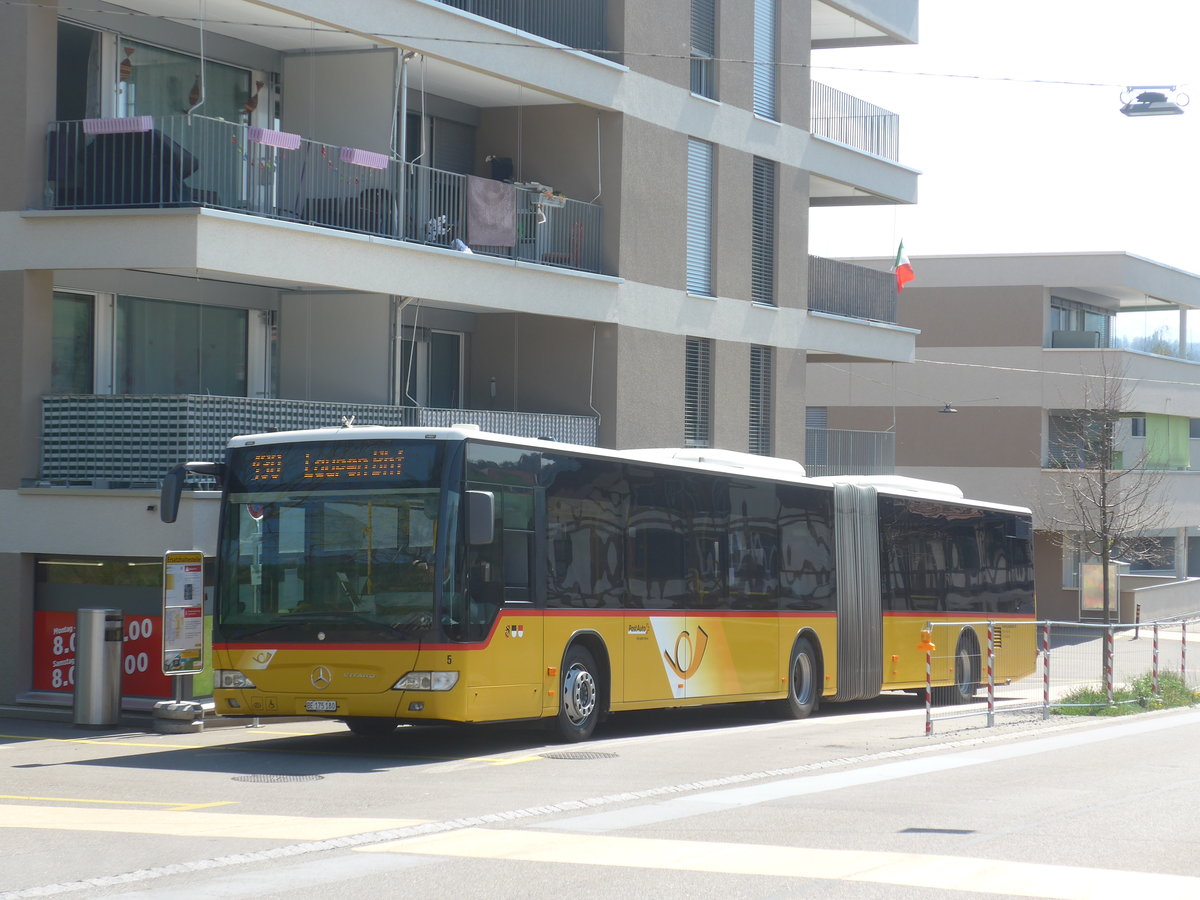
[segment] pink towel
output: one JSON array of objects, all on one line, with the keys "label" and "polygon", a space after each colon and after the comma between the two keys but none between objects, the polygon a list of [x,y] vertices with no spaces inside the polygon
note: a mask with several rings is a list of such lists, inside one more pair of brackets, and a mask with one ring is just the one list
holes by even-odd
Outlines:
[{"label": "pink towel", "polygon": [[469,243],[474,246],[514,247],[516,243],[516,189],[512,184],[468,175],[466,179],[467,189],[467,222]]}]

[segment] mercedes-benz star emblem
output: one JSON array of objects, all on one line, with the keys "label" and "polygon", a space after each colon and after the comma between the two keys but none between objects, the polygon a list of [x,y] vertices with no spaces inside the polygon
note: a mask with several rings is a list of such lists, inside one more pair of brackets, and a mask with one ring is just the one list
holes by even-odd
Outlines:
[{"label": "mercedes-benz star emblem", "polygon": [[329,668],[322,666],[318,666],[312,670],[310,678],[312,684],[317,690],[322,690],[328,687],[332,681],[332,674]]}]

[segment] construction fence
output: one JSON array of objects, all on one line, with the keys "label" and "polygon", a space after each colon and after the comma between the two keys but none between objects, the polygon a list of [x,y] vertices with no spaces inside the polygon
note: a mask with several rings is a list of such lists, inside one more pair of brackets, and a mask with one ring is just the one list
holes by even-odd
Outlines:
[{"label": "construction fence", "polygon": [[1133,706],[1155,708],[1167,699],[1200,701],[1200,612],[1189,616],[1132,625],[1048,621],[956,622],[929,623],[920,649],[926,657],[925,734],[932,734],[937,726],[959,718],[970,724],[989,727],[1018,719],[1049,719],[1052,715],[1120,713]]}]

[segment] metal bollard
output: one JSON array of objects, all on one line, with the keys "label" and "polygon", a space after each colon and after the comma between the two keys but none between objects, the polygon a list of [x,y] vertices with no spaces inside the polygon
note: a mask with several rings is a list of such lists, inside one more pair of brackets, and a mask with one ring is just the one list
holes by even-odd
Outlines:
[{"label": "metal bollard", "polygon": [[78,609],[76,619],[76,661],[74,699],[74,724],[84,726],[111,726],[119,723],[121,695],[123,620],[121,611],[114,609]]}]

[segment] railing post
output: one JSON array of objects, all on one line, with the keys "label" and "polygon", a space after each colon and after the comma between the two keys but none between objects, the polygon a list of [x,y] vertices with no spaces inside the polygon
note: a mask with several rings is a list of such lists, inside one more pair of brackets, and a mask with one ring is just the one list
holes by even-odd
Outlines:
[{"label": "railing post", "polygon": [[925,651],[925,735],[929,737],[932,733],[932,667],[931,663],[932,653],[936,648],[932,639],[933,629],[933,622],[927,622],[920,633],[920,640],[916,649]]},{"label": "railing post", "polygon": [[990,620],[987,625],[988,656],[987,660],[988,698],[987,727],[993,727],[995,723],[995,687],[994,664],[995,643],[994,638],[995,634],[994,629],[995,623]]},{"label": "railing post", "polygon": [[1043,720],[1048,719],[1050,711],[1050,621],[1044,621],[1042,631],[1043,665]]},{"label": "railing post", "polygon": [[1183,686],[1187,687],[1186,665],[1187,651],[1187,621],[1181,622],[1182,632],[1181,655],[1180,673]]},{"label": "railing post", "polygon": [[1152,690],[1155,697],[1159,697],[1159,626],[1156,621],[1153,625],[1153,642],[1152,665]]},{"label": "railing post", "polygon": [[1104,671],[1107,703],[1110,707],[1114,704],[1114,627],[1110,624],[1106,629],[1105,642]]}]

